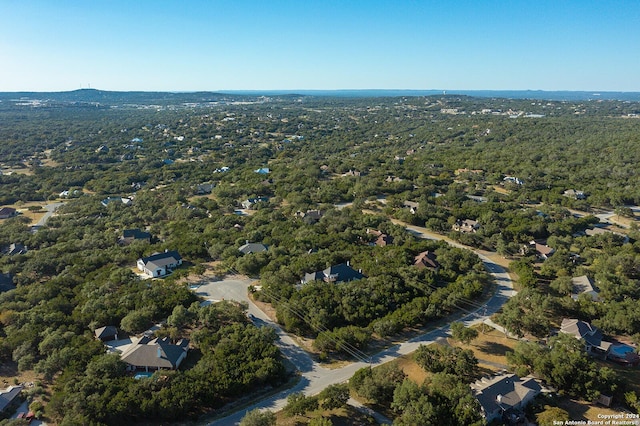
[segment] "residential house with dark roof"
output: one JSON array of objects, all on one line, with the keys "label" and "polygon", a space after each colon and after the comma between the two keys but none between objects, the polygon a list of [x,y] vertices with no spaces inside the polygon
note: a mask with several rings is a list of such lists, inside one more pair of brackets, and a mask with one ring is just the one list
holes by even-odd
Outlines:
[{"label": "residential house with dark roof", "polygon": [[5,253],[10,256],[26,254],[28,252],[28,248],[23,244],[21,243],[11,243]]},{"label": "residential house with dark roof", "polygon": [[136,241],[140,241],[150,243],[151,239],[151,234],[147,232],[142,231],[139,229],[124,229],[120,240],[119,238],[119,243],[123,245],[128,245]]},{"label": "residential house with dark roof", "polygon": [[10,273],[0,273],[0,293],[12,290],[16,288],[15,284],[14,283],[14,276]]},{"label": "residential house with dark roof", "polygon": [[24,386],[20,385],[10,386],[7,388],[0,390],[0,418],[10,415],[17,407],[19,405],[20,399],[19,400],[20,393],[24,388]]},{"label": "residential house with dark roof", "polygon": [[503,374],[490,378],[485,378],[470,385],[473,393],[480,404],[483,416],[488,424],[495,420],[517,421],[522,418],[524,408],[542,391],[542,387],[534,378],[528,377],[522,379],[514,374]]},{"label": "residential house with dark roof", "polygon": [[320,210],[314,209],[316,210],[307,210],[306,212],[298,211],[295,215],[296,217],[304,219],[304,222],[310,224],[318,222],[322,217],[324,214],[324,212]]},{"label": "residential house with dark roof", "polygon": [[94,330],[94,334],[96,338],[104,342],[114,340],[118,340],[118,333],[119,331],[117,327],[113,326],[104,326]]},{"label": "residential house with dark roof", "polygon": [[312,273],[307,273],[301,282],[304,284],[314,281],[322,281],[332,283],[346,282],[361,279],[365,277],[360,270],[357,271],[350,267],[349,262],[331,266],[321,271],[317,271]]},{"label": "residential house with dark roof", "polygon": [[137,264],[138,269],[150,278],[161,277],[166,275],[182,264],[182,259],[177,251],[166,251],[162,253],[156,253],[148,257],[138,259]]},{"label": "residential house with dark roof", "polygon": [[602,357],[606,357],[613,343],[609,342],[603,341],[603,334],[598,328],[587,322],[576,319],[572,319],[564,318],[561,324],[560,332],[572,335],[576,338],[584,341],[586,351],[590,354]]},{"label": "residential house with dark roof", "polygon": [[165,369],[177,369],[187,356],[189,341],[186,339],[179,340],[176,344],[172,344],[169,338],[161,338],[152,339],[144,337],[135,344],[130,345],[121,355],[121,360],[127,364],[130,371],[143,370],[148,372]]},{"label": "residential house with dark roof", "polygon": [[422,252],[415,256],[414,259],[413,265],[420,269],[424,268],[428,268],[433,270],[437,272],[439,270],[440,266],[439,262],[436,261],[437,256],[432,252],[427,250],[427,251]]},{"label": "residential house with dark roof", "polygon": [[4,207],[0,208],[0,219],[6,219],[17,215],[17,213],[16,209],[9,207]]}]

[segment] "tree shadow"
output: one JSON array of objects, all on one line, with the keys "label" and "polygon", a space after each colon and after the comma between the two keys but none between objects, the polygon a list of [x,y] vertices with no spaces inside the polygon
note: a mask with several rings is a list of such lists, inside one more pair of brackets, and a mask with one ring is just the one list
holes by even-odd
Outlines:
[{"label": "tree shadow", "polygon": [[509,351],[513,350],[508,346],[500,343],[494,342],[485,342],[476,346],[481,351],[489,355],[497,355],[495,356],[505,355]]}]

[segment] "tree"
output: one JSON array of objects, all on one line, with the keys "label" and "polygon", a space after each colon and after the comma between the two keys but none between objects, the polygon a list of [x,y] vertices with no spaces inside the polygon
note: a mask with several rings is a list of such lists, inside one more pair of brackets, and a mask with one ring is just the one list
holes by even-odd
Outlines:
[{"label": "tree", "polygon": [[478,362],[471,350],[435,344],[430,345],[421,345],[416,351],[414,356],[417,363],[428,372],[453,374],[464,379],[468,382],[472,381],[476,378],[478,371]]},{"label": "tree", "polygon": [[304,416],[307,412],[315,410],[318,408],[318,397],[306,397],[302,392],[297,392],[289,395],[287,399],[287,404],[284,408],[285,413],[289,416],[302,415]]},{"label": "tree", "polygon": [[331,385],[324,389],[318,396],[320,402],[320,406],[322,409],[329,410],[339,408],[345,406],[349,398],[349,392],[348,385],[344,384],[334,384],[336,385]]},{"label": "tree", "polygon": [[311,419],[307,426],[333,426],[333,423],[330,419],[322,417],[318,417]]},{"label": "tree", "polygon": [[264,411],[257,408],[253,410],[248,412],[242,419],[239,426],[276,426],[276,417],[274,413],[268,410]]},{"label": "tree", "polygon": [[465,344],[468,344],[478,336],[478,332],[474,329],[466,326],[461,322],[453,322],[451,326],[452,337],[457,340]]}]

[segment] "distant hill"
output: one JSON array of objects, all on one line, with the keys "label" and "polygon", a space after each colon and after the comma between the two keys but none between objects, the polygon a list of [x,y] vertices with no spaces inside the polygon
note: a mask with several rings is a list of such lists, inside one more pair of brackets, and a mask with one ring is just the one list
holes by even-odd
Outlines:
[{"label": "distant hill", "polygon": [[178,92],[106,91],[94,89],[80,89],[66,92],[0,92],[0,101],[24,99],[25,101],[38,100],[56,103],[98,103],[104,106],[110,106],[128,104],[151,105],[175,105],[185,103],[204,103],[237,100],[245,98],[254,98],[260,96],[275,96],[279,97],[298,96],[332,97],[347,98],[431,96],[441,95],[454,96],[458,95],[485,98],[529,99],[557,101],[608,100],[633,101],[640,101],[640,92],[549,91],[529,90],[392,90],[385,89],[355,90],[271,90],[257,91],[239,90],[220,92]]},{"label": "distant hill", "polygon": [[131,92],[105,91],[94,89],[80,89],[78,90],[63,92],[0,92],[0,100],[15,100],[19,99],[30,100],[44,100],[63,103],[99,103],[105,105],[135,104],[150,105],[156,104],[163,105],[181,103],[191,103],[216,102],[224,99],[225,95],[212,92],[189,92],[185,93],[173,92],[151,92],[135,91]]}]

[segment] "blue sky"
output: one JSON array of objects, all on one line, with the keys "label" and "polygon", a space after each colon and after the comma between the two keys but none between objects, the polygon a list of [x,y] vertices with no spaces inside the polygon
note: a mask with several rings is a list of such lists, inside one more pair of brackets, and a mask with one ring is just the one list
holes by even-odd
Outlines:
[{"label": "blue sky", "polygon": [[179,91],[214,90],[375,89],[535,90],[640,91],[640,1],[634,0],[501,0],[387,0],[202,0],[177,1],[149,0],[0,0],[0,91],[59,91],[89,87],[107,90],[156,90]]}]

